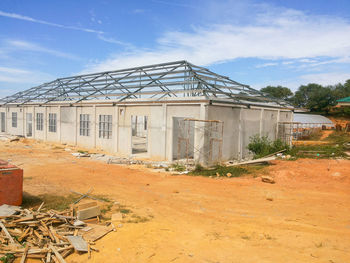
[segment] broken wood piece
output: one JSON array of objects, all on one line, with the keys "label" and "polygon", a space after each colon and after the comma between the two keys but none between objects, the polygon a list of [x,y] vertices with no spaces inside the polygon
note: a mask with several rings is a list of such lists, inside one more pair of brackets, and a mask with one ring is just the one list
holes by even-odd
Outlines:
[{"label": "broken wood piece", "polygon": [[58,262],[62,263],[66,263],[66,261],[64,259],[54,246],[50,244],[49,247],[54,253],[56,258],[57,258]]},{"label": "broken wood piece", "polygon": [[92,188],[90,188],[87,193],[82,195],[79,199],[74,202],[74,204],[76,204],[84,198],[89,196],[88,195],[92,190]]},{"label": "broken wood piece", "polygon": [[37,213],[38,211],[39,213],[42,208],[44,204],[44,203],[43,201],[37,210]]},{"label": "broken wood piece", "polygon": [[16,243],[12,237],[9,233],[6,228],[3,224],[4,223],[0,222],[0,227],[3,231],[8,239],[9,239],[10,243],[15,244],[16,244]]},{"label": "broken wood piece", "polygon": [[276,157],[272,156],[271,157],[255,159],[255,160],[246,161],[237,163],[232,163],[234,164],[225,165],[228,167],[234,166],[245,165],[260,163],[266,163],[270,161],[272,161],[276,159]]},{"label": "broken wood piece", "polygon": [[88,243],[81,237],[83,236],[67,236],[67,238],[69,241],[73,246],[76,251],[83,252],[88,252]]},{"label": "broken wood piece", "polygon": [[93,225],[88,225],[93,228],[92,229],[86,233],[83,234],[83,236],[85,240],[94,242],[99,239],[101,238],[110,232],[113,231],[113,227],[110,225],[111,226]]},{"label": "broken wood piece", "polygon": [[20,263],[25,263],[27,255],[28,249],[29,251],[29,246],[26,246],[22,256],[21,259]]}]

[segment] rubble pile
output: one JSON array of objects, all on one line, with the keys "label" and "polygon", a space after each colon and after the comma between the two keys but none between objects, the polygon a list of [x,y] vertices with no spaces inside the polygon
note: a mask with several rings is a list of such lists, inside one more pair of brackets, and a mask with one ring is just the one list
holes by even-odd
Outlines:
[{"label": "rubble pile", "polygon": [[[14,259],[15,258],[21,258],[21,262],[25,262],[26,258],[38,259],[44,262],[65,262],[65,257],[72,253],[88,253],[90,258],[92,251],[99,251],[93,247],[94,242],[115,229],[112,223],[108,225],[87,223],[82,219],[90,216],[83,217],[80,215],[90,209],[91,217],[96,217],[100,210],[93,206],[78,207],[60,212],[51,209],[45,212],[41,212],[43,204],[37,209],[22,209],[22,207],[5,205],[0,206],[0,258]],[[91,222],[91,219],[85,221]]]}]

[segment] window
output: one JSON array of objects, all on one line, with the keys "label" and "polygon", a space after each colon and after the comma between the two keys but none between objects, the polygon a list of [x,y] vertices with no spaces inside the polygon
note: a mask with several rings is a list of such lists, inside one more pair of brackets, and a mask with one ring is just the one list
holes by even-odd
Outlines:
[{"label": "window", "polygon": [[17,112],[12,112],[12,127],[16,128],[17,126]]},{"label": "window", "polygon": [[90,127],[89,114],[80,114],[80,136],[89,136],[90,134]]},{"label": "window", "polygon": [[112,115],[99,115],[99,138],[110,139],[112,138]]},{"label": "window", "polygon": [[43,129],[43,113],[37,113],[36,116],[36,129],[42,131]]},{"label": "window", "polygon": [[54,113],[49,113],[49,132],[56,132],[57,123],[56,114]]}]

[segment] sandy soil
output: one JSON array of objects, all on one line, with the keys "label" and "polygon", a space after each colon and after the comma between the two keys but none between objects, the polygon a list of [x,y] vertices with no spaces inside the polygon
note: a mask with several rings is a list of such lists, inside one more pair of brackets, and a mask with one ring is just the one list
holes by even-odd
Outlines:
[{"label": "sandy soil", "polygon": [[97,242],[96,246],[101,252],[92,254],[92,258],[88,260],[87,255],[73,255],[67,258],[67,262],[239,262],[247,263],[278,262],[320,262],[337,263],[350,262],[350,161],[342,160],[317,160],[305,159],[294,161],[277,161],[264,172],[276,179],[276,184],[262,183],[259,177],[228,178],[222,179],[185,176],[173,176],[163,173],[153,172],[144,168],[137,169],[124,166],[110,165],[88,159],[78,159],[59,147],[47,144],[28,142],[0,143],[0,159],[11,159],[12,163],[20,165],[25,170],[24,190],[28,193],[34,195],[43,193],[68,194],[70,189],[82,192],[88,191],[89,187],[94,187],[94,194],[103,194],[129,207],[139,215],[153,217],[150,221],[143,223],[127,223]]}]

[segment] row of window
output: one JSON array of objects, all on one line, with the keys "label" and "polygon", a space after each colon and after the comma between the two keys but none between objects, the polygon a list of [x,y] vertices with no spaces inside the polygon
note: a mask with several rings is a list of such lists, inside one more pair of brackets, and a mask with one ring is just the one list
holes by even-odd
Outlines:
[{"label": "row of window", "polygon": [[[99,138],[110,139],[112,138],[112,115],[99,115]],[[90,136],[90,114],[80,114],[80,136]],[[49,132],[57,132],[57,114],[53,113],[49,113],[49,119],[48,126]],[[42,132],[44,125],[44,113],[36,113],[36,129]],[[12,127],[17,128],[17,113],[12,111]]]}]

